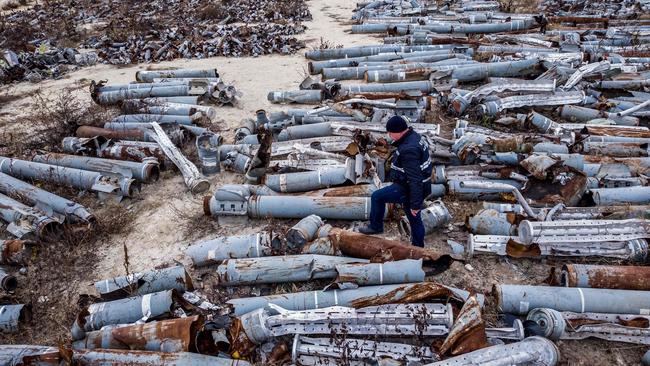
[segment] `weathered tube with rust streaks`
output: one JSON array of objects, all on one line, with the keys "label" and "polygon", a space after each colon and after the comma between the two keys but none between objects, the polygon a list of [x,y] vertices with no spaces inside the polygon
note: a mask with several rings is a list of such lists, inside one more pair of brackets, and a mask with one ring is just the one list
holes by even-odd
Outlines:
[{"label": "weathered tube with rust streaks", "polygon": [[618,266],[596,265],[574,264],[568,264],[563,266],[561,273],[560,282],[562,286],[569,287],[594,288],[619,289],[632,290],[650,290],[650,281],[647,280],[650,278],[650,267],[638,266]]},{"label": "weathered tube with rust streaks", "polygon": [[91,138],[97,136],[102,136],[108,139],[126,140],[130,140],[150,142],[156,142],[152,139],[148,138],[146,133],[144,131],[136,129],[122,130],[115,130],[91,126],[80,126],[76,131],[76,136],[84,138]]},{"label": "weathered tube with rust streaks", "polygon": [[437,261],[446,256],[429,249],[421,248],[397,241],[390,240],[335,228],[330,231],[328,236],[330,240],[344,255],[358,258],[394,260],[413,259],[422,259],[426,261]]},{"label": "weathered tube with rust streaks", "polygon": [[208,334],[200,333],[204,321],[202,316],[196,315],[189,317],[157,321],[149,323],[139,324],[107,326],[99,330],[87,333],[85,339],[73,343],[73,349],[94,349],[98,348],[111,349],[125,349],[170,352],[186,352],[215,353],[215,349],[203,349],[202,346],[209,345],[210,342],[203,338]]}]

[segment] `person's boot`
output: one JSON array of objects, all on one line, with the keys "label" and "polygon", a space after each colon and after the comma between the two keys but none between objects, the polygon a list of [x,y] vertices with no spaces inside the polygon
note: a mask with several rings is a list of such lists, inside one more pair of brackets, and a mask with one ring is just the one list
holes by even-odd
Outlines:
[{"label": "person's boot", "polygon": [[372,228],[368,225],[368,226],[359,227],[358,230],[358,232],[366,235],[371,235],[380,234],[384,232],[382,231],[378,231]]}]

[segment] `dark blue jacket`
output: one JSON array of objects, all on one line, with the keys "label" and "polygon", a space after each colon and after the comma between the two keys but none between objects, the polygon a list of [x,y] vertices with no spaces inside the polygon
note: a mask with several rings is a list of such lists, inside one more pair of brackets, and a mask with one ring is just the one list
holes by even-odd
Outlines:
[{"label": "dark blue jacket", "polygon": [[410,209],[422,209],[425,193],[431,191],[425,186],[430,186],[433,165],[431,161],[428,145],[425,139],[411,128],[402,138],[392,143],[398,148],[393,155],[391,162],[391,168],[389,176],[392,182],[399,184],[407,188],[409,197]]}]

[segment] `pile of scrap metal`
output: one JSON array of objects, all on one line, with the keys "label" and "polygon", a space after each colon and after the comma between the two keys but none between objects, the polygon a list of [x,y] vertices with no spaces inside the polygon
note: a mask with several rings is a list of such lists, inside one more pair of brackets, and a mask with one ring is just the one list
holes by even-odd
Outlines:
[{"label": "pile of scrap metal", "polygon": [[[281,1],[241,1],[236,4],[216,3],[205,0],[187,2],[175,0],[159,0],[147,2],[138,2],[127,6],[117,5],[106,2],[64,0],[53,3],[38,3],[18,11],[7,12],[0,15],[0,50],[5,51],[6,64],[0,61],[0,84],[25,79],[35,81],[45,77],[57,77],[80,66],[99,62],[113,64],[134,64],[140,62],[156,62],[184,58],[204,58],[218,56],[255,56],[274,53],[290,54],[304,47],[304,42],[294,37],[305,30],[300,21],[312,19],[304,0]],[[97,50],[90,53],[78,53],[81,48]]]},{"label": "pile of scrap metal", "polygon": [[650,10],[650,4],[646,1],[640,0],[616,1],[594,0],[587,2],[576,2],[572,3],[568,2],[551,0],[540,1],[539,7],[541,11],[561,17],[565,17],[568,23],[577,22],[581,22],[588,23],[592,21],[582,19],[581,17],[589,17],[597,19],[606,25],[608,21],[612,19],[621,20],[635,20],[647,15]]},{"label": "pile of scrap metal", "polygon": [[[204,212],[210,216],[247,216],[261,218],[269,216],[279,218],[303,218],[314,213],[326,219],[362,220],[368,218],[371,193],[382,185],[385,178],[384,167],[388,157],[388,144],[384,137],[384,120],[395,114],[407,115],[419,122],[411,124],[432,147],[438,139],[439,125],[420,123],[418,118],[423,118],[425,99],[419,97],[404,101],[377,101],[362,99],[356,99],[313,110],[297,109],[268,114],[262,110],[258,111],[256,120],[245,120],[243,126],[236,130],[237,144],[224,144],[219,147],[219,158],[225,169],[246,175],[248,184],[218,186],[213,194],[204,199]],[[431,229],[448,221],[448,212],[439,201],[427,209]],[[433,183],[430,199],[444,195],[445,186]]]},{"label": "pile of scrap metal", "polygon": [[47,78],[58,78],[67,72],[75,70],[82,66],[92,65],[96,63],[98,57],[95,52],[89,52],[79,53],[79,51],[72,48],[44,48],[31,52],[19,52],[18,54],[10,50],[5,50],[0,60],[0,84],[4,84],[16,81],[27,80],[31,82],[37,82]]},{"label": "pile of scrap metal", "polygon": [[[332,227],[315,214],[298,221],[284,236],[268,231],[247,235],[219,237],[194,243],[185,251],[197,268],[211,266],[208,270],[216,275],[216,285],[222,287],[292,283],[322,283],[325,289],[232,299],[226,302],[224,309],[232,316],[223,345],[233,357],[251,359],[264,364],[292,363],[299,365],[334,364],[342,360],[346,364],[370,364],[381,360],[404,364],[410,362],[453,364],[454,358],[440,362],[442,356],[461,355],[475,364],[503,358],[513,351],[538,364],[553,365],[559,357],[557,349],[552,342],[540,337],[529,337],[520,319],[503,328],[489,328],[482,317],[483,295],[473,295],[466,291],[424,280],[426,275],[446,268],[445,257],[430,249],[417,248],[401,242],[372,237]],[[503,339],[516,342],[505,345]]]},{"label": "pile of scrap metal", "polygon": [[[70,153],[79,153],[101,157],[107,156],[125,158],[140,161],[154,157],[162,166],[169,165],[169,160],[181,170],[187,185],[194,194],[206,191],[210,185],[203,175],[212,175],[221,171],[218,159],[222,137],[207,129],[218,113],[213,105],[221,106],[235,104],[240,94],[233,85],[228,85],[222,81],[216,69],[177,69],[173,70],[136,71],[136,82],[122,85],[106,85],[102,82],[91,84],[90,90],[93,100],[100,105],[120,105],[123,114],[104,124],[103,128],[83,126],[76,131],[77,137],[65,139],[64,150]],[[201,173],[174,145],[181,146],[194,137],[201,168]]]},{"label": "pile of scrap metal", "polygon": [[[119,103],[124,113],[102,127],[82,126],[77,129],[75,137],[65,137],[62,142],[64,153],[40,153],[28,161],[0,156],[0,218],[9,224],[6,231],[19,238],[42,239],[61,230],[62,224],[95,223],[95,218],[84,206],[35,186],[29,182],[36,181],[72,187],[82,191],[96,192],[100,199],[120,200],[137,194],[141,184],[154,182],[159,178],[160,170],[176,166],[181,172],[190,191],[196,193],[207,191],[211,185],[204,175],[211,175],[219,172],[218,151],[222,137],[197,124],[209,125],[217,113],[214,107],[206,104],[233,104],[238,93],[233,86],[224,84],[215,70],[180,70],[140,71],[135,75],[140,83],[113,86],[91,85],[93,100],[102,105]],[[188,142],[194,135],[202,172],[177,148]]]},{"label": "pile of scrap metal", "polygon": [[[137,71],[135,77],[137,82],[120,85],[107,85],[103,82],[92,83],[90,87],[91,96],[96,103],[103,105],[112,105],[120,103],[127,103],[122,107],[126,111],[132,110],[129,114],[137,114],[141,113],[159,115],[174,115],[188,117],[181,120],[187,125],[201,117],[214,118],[217,112],[209,108],[197,106],[201,103],[222,105],[235,103],[239,95],[234,86],[224,83],[216,69],[162,69],[153,71]],[[141,117],[134,116],[117,122],[148,122]],[[153,121],[166,122],[158,117],[158,119],[150,117]]]},{"label": "pile of scrap metal", "polygon": [[[0,345],[0,358],[6,364],[18,365],[37,363],[41,365],[94,365],[100,364],[127,365],[214,365],[249,366],[248,362],[229,358],[219,351],[219,333],[212,330],[218,328],[214,323],[215,306],[204,302],[192,292],[193,286],[190,277],[181,265],[98,281],[94,286],[103,301],[83,307],[72,327],[72,346],[53,347],[22,345]],[[6,310],[2,306],[0,313],[3,317]]]},{"label": "pile of scrap metal", "polygon": [[[25,273],[27,261],[29,259],[33,242],[25,240],[0,240],[0,289],[10,293],[16,290],[18,286],[18,280],[11,272],[16,272]],[[0,333],[18,333],[24,325],[30,323],[32,319],[31,304],[4,304],[0,306]]]},{"label": "pile of scrap metal", "polygon": [[[223,184],[203,200],[205,215],[300,220],[283,235],[270,227],[250,235],[221,236],[190,244],[185,253],[196,267],[230,298],[216,305],[202,299],[183,267],[160,269],[96,282],[102,301],[83,307],[72,328],[73,350],[4,347],[7,351],[44,357],[49,352],[88,364],[100,358],[114,363],[144,364],[139,359],[168,364],[208,362],[311,365],[334,364],[525,365],[557,365],[561,359],[554,340],[596,338],[650,346],[649,288],[647,263],[650,196],[646,170],[650,132],[644,125],[650,115],[650,95],[643,91],[647,86],[645,20],[611,18],[606,29],[591,27],[599,18],[504,13],[497,1],[453,1],[425,7],[419,1],[375,1],[358,4],[353,32],[386,32],[385,44],[309,51],[311,74],[322,74],[322,82],[308,77],[297,91],[271,91],[268,100],[280,103],[320,104],[317,108],[266,113],[262,110],[236,130],[234,144],[221,144],[194,125],[199,153],[213,171],[223,168],[245,175],[246,184]],[[393,115],[405,115],[429,146],[435,166],[431,180],[432,192],[422,213],[427,235],[448,227],[452,215],[438,197],[486,201],[482,210],[466,220],[469,236],[463,257],[380,237],[372,237],[337,227],[335,220],[368,220],[372,192],[384,185],[385,169],[392,148],[383,137],[385,121]],[[489,297],[428,280],[454,263],[482,254],[563,260],[609,258],[640,266],[604,266],[569,264],[553,271],[546,286],[496,284]],[[158,98],[157,102],[180,102],[160,98],[212,94],[207,80],[200,87],[191,80],[164,86],[158,75],[139,75],[140,84],[114,89],[93,86],[95,99],[101,103],[117,103],[144,113],[161,111],[126,99]],[[141,127],[181,169],[189,187],[201,179],[197,170],[186,166],[158,122]],[[437,109],[458,120],[452,136],[443,138],[439,125],[431,123]],[[504,315],[498,328],[490,327],[482,312],[487,299]],[[100,147],[109,139],[92,136],[89,150],[102,157]],[[241,297],[240,286],[254,286],[248,297]],[[405,237],[409,235],[406,217],[399,222]],[[344,79],[363,79],[366,83],[350,86]],[[217,75],[175,75],[192,78]],[[387,219],[398,212],[392,206]]]},{"label": "pile of scrap metal", "polygon": [[[553,340],[595,338],[650,346],[650,319],[647,315],[650,292],[646,279],[650,228],[650,187],[648,183],[650,102],[649,83],[650,40],[647,36],[650,18],[637,14],[650,5],[643,1],[563,3],[552,0],[541,3],[548,14],[505,14],[497,1],[447,2],[442,6],[423,7],[418,1],[373,1],[358,5],[353,33],[385,33],[384,44],[310,54],[313,73],[323,73],[322,91],[334,90],[320,100],[339,102],[350,88],[333,79],[362,79],[382,83],[353,86],[358,92],[370,87],[401,93],[413,88],[438,99],[435,104],[450,118],[459,118],[451,139],[436,138],[431,156],[437,164],[431,183],[444,185],[448,195],[460,200],[484,200],[482,209],[465,220],[469,235],[464,252],[468,260],[480,254],[570,261],[608,258],[639,266],[607,266],[566,264],[553,282],[568,288],[495,284],[493,293],[500,312],[522,316],[537,323],[534,333]],[[418,66],[429,61],[422,53],[437,52],[444,55],[446,49],[448,64]],[[512,352],[503,364],[528,364],[532,360]],[[474,58],[465,61],[458,53]]]},{"label": "pile of scrap metal", "polygon": [[[407,259],[393,262],[371,263],[367,260],[336,256],[306,254],[289,256],[252,257],[242,252],[227,252],[242,249],[240,243],[256,241],[232,236],[196,244],[188,252],[192,258],[212,244],[213,249],[208,263],[221,263],[216,270],[220,286],[273,283],[319,279],[334,279],[335,287],[324,290],[234,299],[219,307],[204,300],[194,290],[190,277],[181,265],[98,281],[94,284],[101,302],[83,306],[72,327],[72,346],[55,349],[37,346],[0,346],[3,357],[13,364],[21,364],[31,360],[43,360],[43,364],[62,365],[65,358],[81,365],[101,364],[246,365],[255,357],[257,364],[278,364],[289,362],[300,365],[311,365],[336,361],[342,358],[353,364],[365,364],[371,360],[437,362],[443,354],[471,353],[464,355],[475,361],[497,359],[515,351],[541,364],[553,364],[559,355],[553,343],[539,337],[526,338],[523,323],[517,320],[508,328],[487,328],[481,313],[485,297],[424,280],[423,259]],[[257,234],[258,250],[261,241],[278,239]],[[516,342],[505,345],[503,339]],[[440,344],[434,348],[432,342]]]},{"label": "pile of scrap metal", "polygon": [[[632,55],[630,37],[641,54],[650,41],[642,31],[646,20],[634,20],[635,29],[613,18],[607,30],[594,29],[548,30],[556,24],[567,25],[567,18],[501,13],[499,2],[459,2],[447,8],[421,8],[417,2],[374,1],[360,5],[354,32],[386,32],[385,44],[309,51],[309,73],[323,76],[321,81],[308,77],[297,91],[273,91],[267,96],[270,102],[320,105],[313,109],[292,109],[268,114],[261,110],[236,131],[236,144],[220,146],[220,158],[225,168],[246,175],[247,184],[220,186],[203,202],[206,215],[303,219],[281,240],[269,232],[210,240],[192,245],[187,252],[197,266],[217,265],[217,282],[223,286],[261,284],[334,279],[324,290],[230,300],[239,322],[230,340],[237,355],[245,355],[257,345],[272,358],[291,348],[294,363],[307,365],[342,357],[361,363],[366,354],[355,349],[390,350],[388,358],[429,362],[460,353],[468,363],[556,365],[559,353],[551,340],[594,337],[650,345],[646,307],[650,288],[631,277],[643,278],[644,267],[628,268],[629,282],[616,272],[626,267],[614,267],[604,290],[588,288],[584,279],[576,290],[542,286],[495,285],[495,300],[501,312],[527,317],[526,335],[537,335],[516,343],[487,346],[486,337],[448,329],[448,340],[464,339],[472,345],[426,349],[432,358],[397,352],[405,346],[353,340],[309,339],[309,334],[363,335],[357,328],[367,312],[406,311],[401,307],[377,308],[403,299],[412,287],[396,284],[390,270],[400,267],[400,274],[423,266],[403,261],[421,260],[439,270],[456,257],[409,248],[401,243],[333,228],[321,220],[368,220],[370,193],[383,185],[384,165],[391,148],[382,137],[385,121],[392,115],[405,115],[428,143],[435,163],[430,199],[446,195],[461,200],[484,200],[484,209],[466,220],[470,235],[465,250],[466,260],[482,252],[513,257],[575,259],[613,258],[634,263],[646,263],[650,222],[646,219],[650,197],[646,170],[650,130],[642,126],[650,116],[650,94],[643,92],[647,79],[645,55]],[[449,212],[438,200],[423,211],[428,234],[449,223]],[[441,130],[429,118],[436,107],[451,118],[464,117],[481,125],[458,119],[451,138],[440,137]],[[473,309],[454,316],[453,325],[480,329]],[[293,348],[278,342],[268,346],[269,339],[295,333]],[[389,290],[391,301],[354,301],[356,295],[374,299]],[[375,334],[390,335],[389,330],[365,324]],[[574,22],[574,26],[600,20],[586,17]],[[350,85],[346,79],[363,79],[367,83]],[[447,365],[461,360],[450,358],[434,364]],[[605,305],[595,299],[617,297]],[[422,297],[408,297],[407,302],[419,302]]]},{"label": "pile of scrap metal", "polygon": [[[396,98],[413,100],[440,90],[448,90],[454,86],[454,80],[426,80],[431,70],[450,70],[460,67],[479,67],[483,65],[471,59],[474,52],[468,45],[458,44],[447,45],[421,45],[415,46],[387,45],[362,46],[346,48],[313,50],[306,53],[306,57],[312,60],[307,66],[311,75],[317,75],[323,78],[321,82],[309,76],[300,86],[300,90],[292,91],[273,91],[268,94],[268,100],[274,103],[320,104],[326,101],[347,102],[361,98],[372,99],[387,99]],[[363,80],[376,83],[352,84],[342,83],[341,80]],[[410,74],[419,75],[411,78]],[[503,73],[502,77],[510,74]]]}]

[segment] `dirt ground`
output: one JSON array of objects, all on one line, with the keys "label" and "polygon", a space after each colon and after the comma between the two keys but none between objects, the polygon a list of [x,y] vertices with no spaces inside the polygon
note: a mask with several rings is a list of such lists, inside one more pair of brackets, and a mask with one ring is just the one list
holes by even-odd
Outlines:
[{"label": "dirt ground", "polygon": [[[34,302],[36,322],[26,332],[0,340],[15,343],[37,343],[54,344],[69,338],[70,318],[76,311],[79,294],[93,293],[91,285],[94,281],[125,274],[127,264],[129,271],[139,271],[180,262],[191,269],[190,261],[182,253],[192,242],[217,236],[252,233],[269,224],[281,228],[289,226],[296,221],[267,222],[262,220],[229,219],[219,221],[203,216],[201,196],[193,196],[187,191],[180,174],[165,172],[157,183],[143,186],[143,191],[135,198],[119,205],[102,205],[89,196],[75,197],[73,192],[65,192],[67,196],[80,200],[94,210],[105,228],[94,237],[63,241],[39,251],[27,275],[19,277],[21,288],[8,298]],[[132,81],[137,70],[163,68],[216,68],[226,82],[232,82],[243,94],[237,106],[218,108],[219,114],[212,125],[232,142],[233,132],[243,118],[253,118],[255,110],[262,108],[271,111],[288,108],[268,103],[266,96],[269,91],[296,89],[306,72],[306,61],[302,52],[291,56],[275,55],[252,58],[214,58],[198,60],[179,60],[149,65],[144,64],[127,67],[98,65],[70,73],[60,80],[47,80],[37,84],[23,83],[0,87],[0,129],[5,140],[22,139],[34,130],[29,121],[35,101],[30,95],[39,92],[45,95],[71,93],[85,103],[92,103],[87,88],[90,80],[106,80],[110,83],[126,83]],[[429,279],[488,295],[494,283],[543,284],[552,266],[562,264],[544,260],[520,260],[478,255],[467,264],[456,261],[448,271]],[[308,4],[314,20],[306,23],[307,31],[298,37],[306,41],[308,48],[318,47],[322,40],[338,45],[348,46],[380,43],[380,39],[370,36],[349,34],[349,19],[356,2],[347,0],[309,0]],[[637,365],[647,347],[611,342],[586,340],[558,342],[564,365]],[[463,244],[467,235],[462,227],[466,215],[476,212],[480,204],[458,201],[445,201],[454,217],[449,228],[427,237],[427,245],[442,251],[450,251],[447,238]],[[195,285],[215,302],[231,292],[215,290],[209,271],[193,272]],[[225,183],[243,183],[243,177],[224,171],[211,180],[213,188]],[[396,227],[393,223],[385,236],[398,239]],[[486,317],[494,323],[496,319],[493,308]]]}]

